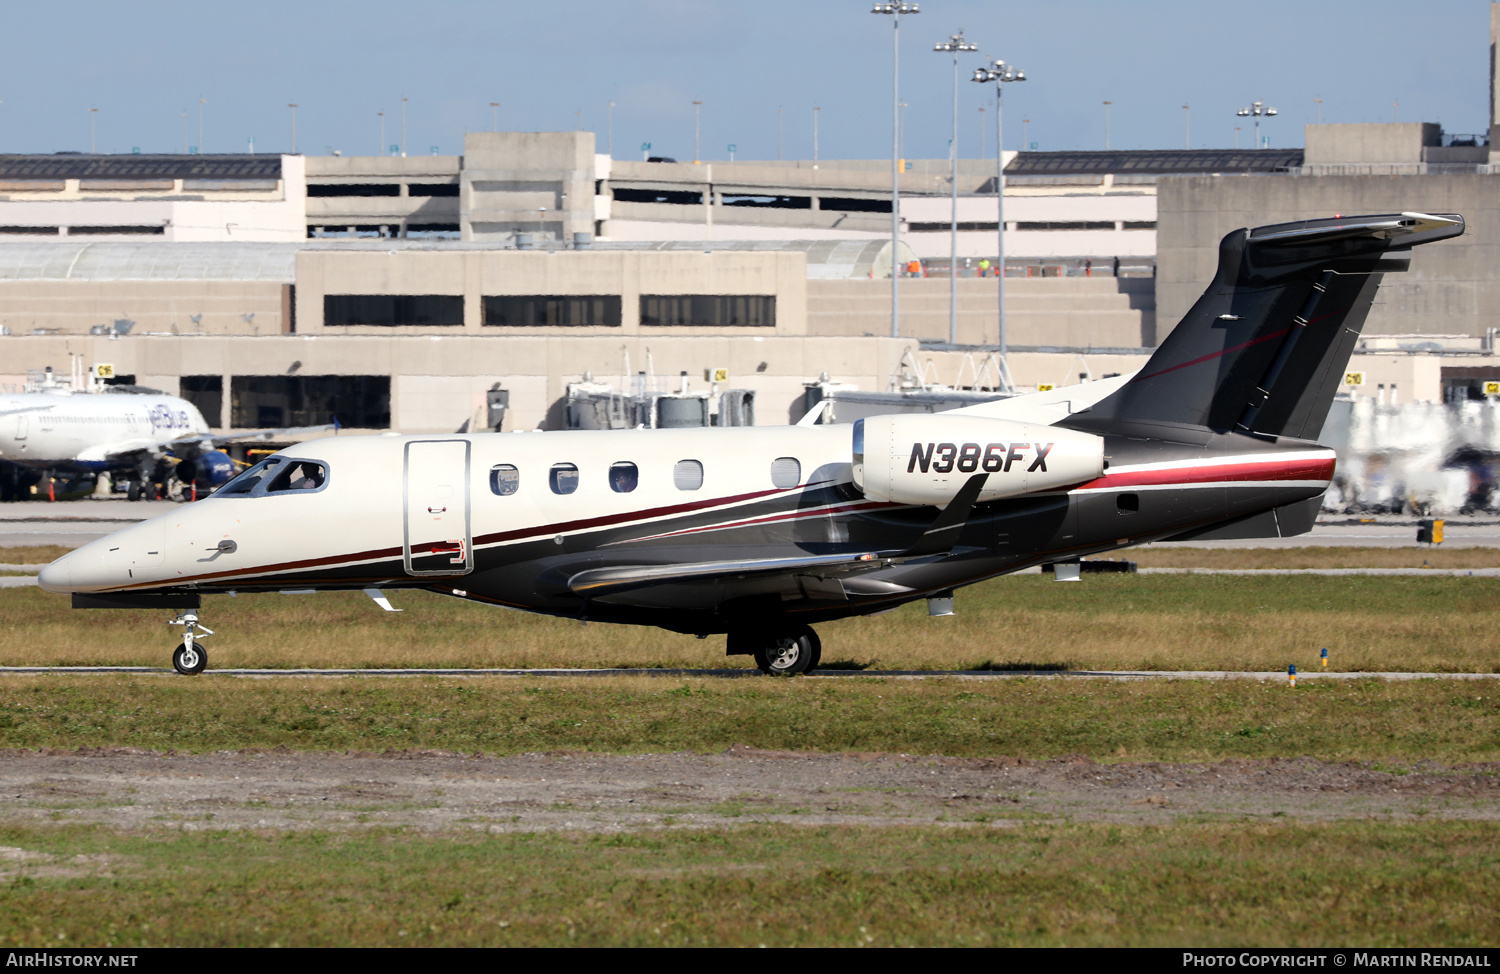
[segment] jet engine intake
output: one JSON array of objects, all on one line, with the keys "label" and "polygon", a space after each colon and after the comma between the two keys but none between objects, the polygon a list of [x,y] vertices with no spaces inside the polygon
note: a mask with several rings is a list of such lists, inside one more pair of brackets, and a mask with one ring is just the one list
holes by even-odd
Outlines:
[{"label": "jet engine intake", "polygon": [[1072,486],[1104,474],[1103,437],[1039,424],[937,413],[880,415],[856,421],[853,434],[853,480],[867,497],[887,502],[944,507],[975,474],[990,474],[978,498],[982,502]]}]

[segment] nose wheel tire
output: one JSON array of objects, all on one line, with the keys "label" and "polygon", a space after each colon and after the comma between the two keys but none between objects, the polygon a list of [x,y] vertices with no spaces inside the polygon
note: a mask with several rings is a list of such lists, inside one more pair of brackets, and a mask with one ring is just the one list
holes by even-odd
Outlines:
[{"label": "nose wheel tire", "polygon": [[172,657],[174,667],[178,673],[185,675],[197,675],[205,669],[207,661],[206,654],[203,648],[195,644],[190,646],[185,643],[178,646]]},{"label": "nose wheel tire", "polygon": [[821,644],[815,632],[809,627],[804,626],[788,632],[764,635],[754,653],[755,664],[762,672],[770,675],[789,676],[812,671],[817,666],[821,656]]}]

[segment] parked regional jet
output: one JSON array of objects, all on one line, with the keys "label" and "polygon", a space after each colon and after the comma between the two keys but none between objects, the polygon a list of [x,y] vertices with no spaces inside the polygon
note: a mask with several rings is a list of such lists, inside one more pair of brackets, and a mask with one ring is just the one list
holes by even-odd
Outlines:
[{"label": "parked regional jet", "polygon": [[184,634],[173,663],[184,674],[204,669],[197,614],[202,595],[230,591],[363,589],[389,608],[380,589],[423,588],[462,599],[587,620],[642,624],[701,635],[728,633],[728,654],[750,654],[767,673],[805,673],[820,659],[816,622],[878,612],[924,597],[945,608],[955,589],[997,575],[1150,541],[1295,535],[1309,530],[1334,471],[1335,453],[1315,442],[1383,274],[1406,269],[1412,247],[1461,235],[1460,215],[1401,214],[1314,220],[1235,231],[1222,240],[1214,282],[1138,374],[941,413],[873,416],[849,426],[361,437],[304,442],[250,468],[205,502],[160,516],[85,546],[44,568],[39,581],[47,591],[72,593],[74,607],[172,607]]},{"label": "parked regional jet", "polygon": [[169,476],[162,462],[169,456],[178,461],[170,476],[207,492],[228,482],[234,475],[234,462],[218,448],[232,441],[322,431],[332,427],[215,436],[195,405],[178,397],[126,387],[105,386],[97,393],[76,392],[64,385],[27,393],[0,395],[0,460],[26,467],[83,472],[119,471],[130,478],[129,499],[140,500],[144,488]]}]

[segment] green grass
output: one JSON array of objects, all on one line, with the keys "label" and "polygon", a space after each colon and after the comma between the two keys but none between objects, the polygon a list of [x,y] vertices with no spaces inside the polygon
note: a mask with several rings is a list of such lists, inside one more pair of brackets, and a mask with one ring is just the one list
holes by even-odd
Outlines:
[{"label": "green grass", "polygon": [[[952,618],[929,619],[921,602],[880,616],[819,624],[827,664],[848,668],[895,669],[1023,668],[1284,670],[1288,664],[1316,667],[1319,648],[1331,647],[1333,669],[1500,672],[1500,579],[1478,577],[1272,576],[1092,576],[1078,583],[1057,583],[1044,576],[1011,576],[959,590]],[[751,666],[745,657],[724,658],[722,635],[702,640],[650,628],[581,623],[468,603],[423,592],[390,592],[401,613],[383,613],[359,593],[207,597],[202,621],[219,634],[206,641],[211,667],[656,667]],[[0,590],[0,665],[166,665],[177,637],[165,625],[167,611],[71,610],[65,597],[26,588]]]},{"label": "green grass", "polygon": [[1307,756],[1325,760],[1500,761],[1500,681],[1305,681],[1294,690],[1279,682],[1225,681],[1088,682],[1052,679],[969,680],[848,677],[837,681],[626,677],[567,680],[488,677],[463,679],[383,678],[249,680],[211,677],[44,676],[0,678],[0,748],[136,747],[193,751],[241,748],[375,751],[420,749],[507,754],[563,749],[621,753],[723,750],[732,745],[828,752],[865,751],[981,757],[1009,756],[1182,761]]},{"label": "green grass", "polygon": [[1493,945],[1500,937],[1500,862],[1495,824],[1467,822],[1277,824],[1233,822],[1159,828],[1061,824],[998,828],[739,828],[604,835],[467,832],[435,835],[404,831],[302,832],[116,831],[78,826],[0,828],[0,844],[44,854],[0,872],[0,945],[7,946],[752,946],[924,946],[928,945],[1135,946],[1357,945],[1363,947]]}]

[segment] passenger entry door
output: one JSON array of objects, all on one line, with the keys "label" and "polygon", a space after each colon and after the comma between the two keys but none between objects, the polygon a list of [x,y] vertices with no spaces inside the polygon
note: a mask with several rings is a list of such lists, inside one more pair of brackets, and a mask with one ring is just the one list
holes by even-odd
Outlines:
[{"label": "passenger entry door", "polygon": [[420,576],[446,576],[467,574],[473,567],[472,539],[469,514],[470,444],[464,440],[411,441],[406,445],[404,469],[404,566],[408,574]]}]

